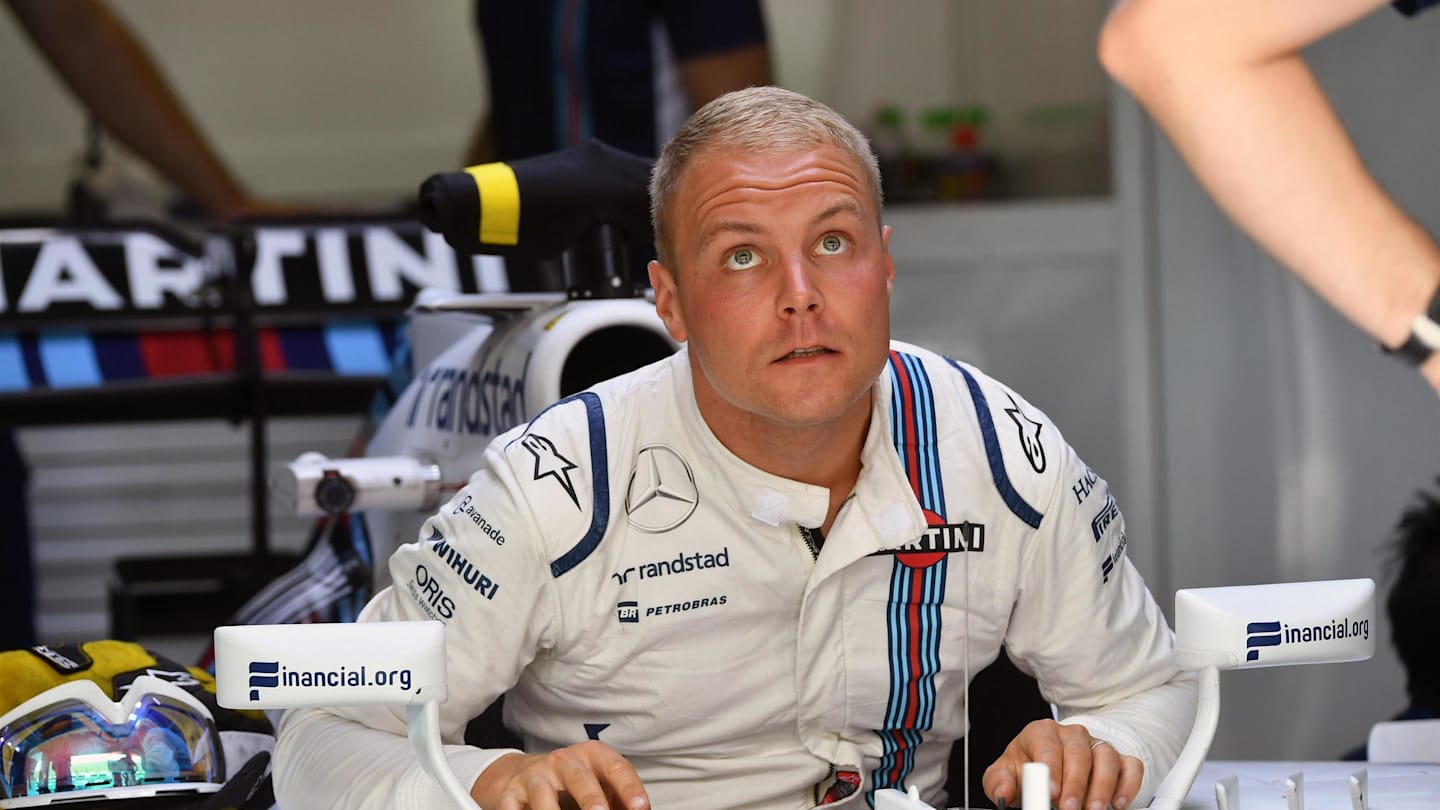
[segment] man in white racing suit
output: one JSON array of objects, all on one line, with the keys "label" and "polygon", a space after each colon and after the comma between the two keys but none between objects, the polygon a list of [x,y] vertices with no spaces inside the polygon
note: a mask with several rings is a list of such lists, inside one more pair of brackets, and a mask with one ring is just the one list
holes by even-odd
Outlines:
[{"label": "man in white racing suit", "polygon": [[[754,88],[726,95],[698,111],[662,152],[651,187],[659,258],[650,268],[659,314],[684,349],[670,358],[563,400],[495,441],[471,481],[390,561],[394,584],[371,601],[361,621],[438,619],[447,625],[449,700],[441,707],[443,735],[458,744],[467,721],[504,693],[506,724],[522,735],[526,752],[446,746],[452,768],[485,810],[531,807],[792,808],[869,803],[878,787],[917,786],[926,802],[941,807],[950,744],[964,735],[965,679],[995,659],[1002,644],[1056,706],[1060,720],[1029,724],[985,775],[986,794],[1017,803],[1020,765],[1032,759],[1050,764],[1056,805],[1065,810],[1143,802],[1175,760],[1195,713],[1195,688],[1172,664],[1173,635],[1126,554],[1124,523],[1105,482],[1086,467],[1040,410],[973,367],[888,339],[891,264],[874,159],[862,136],[827,107],[785,90]],[[282,807],[423,808],[445,802],[409,751],[402,712],[370,708],[292,711],[282,725],[275,760]]]}]

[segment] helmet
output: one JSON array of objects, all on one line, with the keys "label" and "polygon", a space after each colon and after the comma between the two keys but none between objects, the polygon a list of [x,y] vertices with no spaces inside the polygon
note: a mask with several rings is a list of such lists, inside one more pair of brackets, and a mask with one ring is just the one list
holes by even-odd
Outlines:
[{"label": "helmet", "polygon": [[123,803],[125,807],[266,807],[259,794],[268,791],[268,750],[273,747],[273,729],[261,713],[228,711],[215,703],[213,678],[198,668],[181,666],[137,644],[120,641],[96,641],[0,652],[0,808]]},{"label": "helmet", "polygon": [[0,807],[13,808],[40,806],[66,801],[133,798],[172,793],[218,793],[225,780],[224,754],[213,718],[205,706],[182,689],[155,676],[137,676],[121,701],[113,701],[91,680],[75,680],[56,686],[17,706],[0,719]]}]

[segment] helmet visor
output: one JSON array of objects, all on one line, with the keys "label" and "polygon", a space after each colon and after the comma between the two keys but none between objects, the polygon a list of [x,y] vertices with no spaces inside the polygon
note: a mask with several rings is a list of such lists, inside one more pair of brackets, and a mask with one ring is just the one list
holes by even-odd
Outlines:
[{"label": "helmet visor", "polygon": [[[90,696],[84,689],[66,689],[40,706],[30,700],[0,724],[0,807],[23,807],[63,800],[76,801],[87,795],[114,797],[182,791],[214,792],[224,782],[224,764],[213,719],[200,703],[176,688],[154,690],[134,688],[121,704],[107,701],[97,687]],[[8,801],[39,797],[40,801]],[[85,682],[64,685],[69,686],[95,685]]]}]

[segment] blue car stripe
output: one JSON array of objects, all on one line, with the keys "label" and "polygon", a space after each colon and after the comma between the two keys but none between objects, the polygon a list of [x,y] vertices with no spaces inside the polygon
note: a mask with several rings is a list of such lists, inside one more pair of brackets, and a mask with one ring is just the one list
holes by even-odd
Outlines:
[{"label": "blue car stripe", "polygon": [[912,368],[911,378],[917,383],[920,395],[916,397],[917,406],[921,409],[918,420],[923,427],[924,433],[923,441],[932,450],[920,456],[922,479],[925,483],[925,496],[928,500],[931,511],[938,515],[946,514],[943,490],[940,485],[941,479],[939,464],[933,390],[919,358],[908,355],[907,362]]},{"label": "blue car stripe", "polygon": [[81,330],[58,330],[41,334],[39,341],[39,351],[50,388],[87,387],[97,385],[101,380],[98,361],[87,332]]},{"label": "blue car stripe", "polygon": [[333,368],[337,374],[361,374],[384,375],[390,370],[389,359],[380,330],[374,321],[334,321],[324,327],[324,343]]},{"label": "blue car stripe", "polygon": [[0,391],[17,391],[30,389],[31,385],[20,343],[14,334],[2,334],[0,338]]}]

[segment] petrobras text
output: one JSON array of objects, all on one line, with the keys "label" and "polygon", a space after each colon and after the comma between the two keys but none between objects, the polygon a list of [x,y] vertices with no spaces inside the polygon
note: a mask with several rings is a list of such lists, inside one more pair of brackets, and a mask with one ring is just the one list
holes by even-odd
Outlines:
[{"label": "petrobras text", "polygon": [[415,622],[367,622],[326,624],[237,626],[216,628],[215,639],[217,698],[221,705],[232,708],[292,708],[318,706],[403,705],[446,698],[444,626],[437,621]]}]

